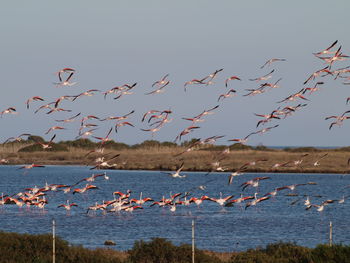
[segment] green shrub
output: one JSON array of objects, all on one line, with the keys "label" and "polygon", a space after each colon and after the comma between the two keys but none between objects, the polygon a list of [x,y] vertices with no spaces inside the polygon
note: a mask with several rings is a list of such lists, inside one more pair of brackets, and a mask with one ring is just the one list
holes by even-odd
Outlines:
[{"label": "green shrub", "polygon": [[[43,262],[52,262],[52,237],[50,234],[36,235],[0,232],[0,262],[14,263]],[[65,241],[58,237],[56,237],[55,247],[56,245],[56,262],[74,263],[79,262],[113,263],[111,262],[119,263],[123,262],[117,258],[108,256],[105,249],[89,250],[79,246],[69,246],[68,242]]]},{"label": "green shrub", "polygon": [[283,150],[289,152],[293,152],[297,153],[302,152],[319,152],[323,150],[313,147],[304,147],[290,148],[286,147],[288,148],[284,148]]},{"label": "green shrub", "polygon": [[[130,262],[137,263],[184,263],[191,262],[192,258],[192,249],[190,245],[185,245],[175,246],[169,241],[163,238],[153,238],[150,242],[140,241],[136,241],[133,247],[129,252],[129,258]],[[196,262],[209,263],[217,263],[221,262],[218,258],[204,254],[204,252],[199,250],[195,250],[195,256]]]},{"label": "green shrub", "polygon": [[312,258],[314,262],[321,263],[349,263],[350,261],[350,246],[346,246],[339,244],[331,246],[325,245],[319,245],[314,249],[312,251]]},{"label": "green shrub", "polygon": [[96,147],[96,143],[95,143],[90,140],[86,138],[82,138],[72,141],[64,141],[60,142],[60,144],[65,145],[69,147],[73,147],[84,148],[92,149],[92,148]]},{"label": "green shrub", "polygon": [[279,242],[281,243],[276,243],[268,245],[265,249],[258,248],[256,249],[251,249],[245,252],[242,252],[236,255],[231,258],[231,262],[240,263],[251,263],[255,262],[264,263],[312,263],[311,256],[311,249],[299,246],[295,244],[289,243],[283,243]]},{"label": "green shrub", "polygon": [[230,151],[231,150],[250,150],[255,149],[251,146],[249,146],[244,144],[238,143],[236,143],[229,146]]},{"label": "green shrub", "polygon": [[140,144],[133,145],[132,148],[153,148],[157,147],[157,148],[162,144],[158,141],[154,140],[146,140]]}]

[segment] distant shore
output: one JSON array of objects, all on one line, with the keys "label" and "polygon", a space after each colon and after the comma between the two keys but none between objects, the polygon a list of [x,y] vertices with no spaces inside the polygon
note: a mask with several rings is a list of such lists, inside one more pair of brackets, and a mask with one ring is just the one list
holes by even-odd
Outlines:
[{"label": "distant shore", "polygon": [[[346,174],[350,173],[350,166],[347,164],[350,157],[350,152],[343,149],[329,149],[299,148],[286,150],[268,149],[246,149],[230,150],[229,152],[223,153],[222,149],[210,148],[196,150],[187,152],[185,147],[146,147],[135,149],[105,149],[104,154],[90,153],[91,149],[87,149],[76,147],[70,147],[65,151],[44,151],[22,152],[15,148],[7,148],[0,150],[0,159],[3,159],[2,165],[21,165],[34,163],[44,165],[86,165],[90,167],[95,167],[97,157],[104,156],[106,160],[110,157],[120,153],[119,157],[107,162],[115,166],[103,169],[133,170],[174,171],[184,164],[183,172],[189,171],[216,172],[232,172],[244,167],[244,172],[267,173],[323,173]],[[257,162],[253,165],[251,162]]]}]

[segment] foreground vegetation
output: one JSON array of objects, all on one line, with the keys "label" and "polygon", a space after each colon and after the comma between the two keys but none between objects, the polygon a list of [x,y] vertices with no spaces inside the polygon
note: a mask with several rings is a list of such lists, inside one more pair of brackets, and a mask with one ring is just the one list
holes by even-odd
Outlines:
[{"label": "foreground vegetation", "polygon": [[[236,170],[244,164],[255,160],[266,159],[267,161],[258,163],[258,165],[248,167],[248,172],[300,172],[329,173],[346,173],[350,171],[348,161],[350,154],[350,147],[346,147],[334,149],[320,149],[312,147],[273,149],[262,146],[255,147],[239,144],[234,144],[229,146],[208,144],[200,145],[191,151],[182,154],[195,139],[178,145],[171,142],[145,141],[141,144],[131,145],[109,141],[105,145],[104,154],[110,154],[109,156],[120,154],[118,158],[114,160],[117,169],[144,170],[174,170],[184,161],[184,170],[191,171],[214,171],[213,162],[220,160],[220,166],[226,171]],[[25,141],[8,143],[0,145],[0,158],[8,159],[8,164],[19,164],[30,163],[72,165],[92,165],[98,154],[90,152],[98,147],[98,144],[88,139],[80,139],[73,141],[64,141],[53,144],[51,149],[45,150],[36,142],[44,140],[40,137],[34,136]],[[273,164],[291,162],[283,167],[274,168]],[[326,154],[328,155],[320,160],[316,167],[313,163]],[[293,165],[293,162],[300,159],[304,161],[298,165]],[[223,154],[224,149],[230,149],[229,153]]]},{"label": "foreground vegetation", "polygon": [[[92,250],[84,248],[81,246],[73,246],[60,238],[56,238],[56,262],[63,262],[68,263],[72,262],[121,263],[165,263],[192,262],[192,251],[191,246],[185,244],[177,246],[162,238],[155,238],[148,242],[142,241],[135,242],[133,248],[128,251],[122,252],[111,249],[98,249]],[[289,263],[345,263],[350,262],[350,246],[338,245],[329,246],[327,245],[320,245],[315,248],[308,248],[289,243],[277,243],[268,245],[266,248],[251,249],[243,252],[219,253],[195,249],[195,262],[208,263]],[[45,262],[52,262],[52,236],[48,234],[38,235],[21,234],[0,232],[0,262],[12,263]]]}]

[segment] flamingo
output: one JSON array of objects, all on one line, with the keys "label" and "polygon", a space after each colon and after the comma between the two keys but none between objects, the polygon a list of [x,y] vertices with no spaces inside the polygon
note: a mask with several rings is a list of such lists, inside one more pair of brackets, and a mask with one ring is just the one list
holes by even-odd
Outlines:
[{"label": "flamingo", "polygon": [[61,204],[56,207],[58,208],[62,207],[64,208],[68,211],[70,211],[73,206],[77,206],[75,207],[79,206],[75,203],[70,203],[69,200],[66,200],[66,204]]},{"label": "flamingo", "polygon": [[259,203],[263,201],[265,201],[271,198],[269,197],[271,196],[264,196],[260,198],[257,198],[257,193],[255,193],[254,196],[254,200],[250,202],[247,203],[245,207],[245,209],[246,209],[251,206],[255,206]]},{"label": "flamingo", "polygon": [[329,66],[327,66],[323,68],[314,72],[305,80],[303,84],[305,85],[306,84],[311,80],[313,80],[317,77],[322,73],[333,74],[329,69]]},{"label": "flamingo", "polygon": [[36,96],[32,97],[28,99],[27,100],[25,104],[26,104],[27,109],[29,109],[29,104],[33,101],[43,101],[45,100],[41,97],[39,96]]},{"label": "flamingo", "polygon": [[266,80],[272,77],[272,73],[274,72],[274,69],[272,70],[267,74],[261,77],[256,78],[252,79],[248,79],[251,81],[257,81]]},{"label": "flamingo", "polygon": [[163,174],[168,174],[170,176],[174,178],[184,178],[187,176],[185,175],[180,175],[181,170],[184,168],[184,163],[182,163],[178,169],[177,169],[175,173],[165,173]]},{"label": "flamingo", "polygon": [[208,77],[207,75],[207,77],[200,79],[193,79],[189,81],[185,82],[184,86],[184,90],[186,93],[186,88],[188,85],[197,84],[207,84],[204,82]]},{"label": "flamingo", "polygon": [[234,196],[235,195],[230,195],[224,198],[223,199],[222,194],[220,191],[220,197],[218,198],[210,198],[207,200],[212,201],[217,203],[221,206],[224,206],[228,201],[229,200],[233,198]]},{"label": "flamingo", "polygon": [[91,136],[94,138],[100,140],[101,146],[105,144],[103,143],[107,143],[106,142],[111,140],[112,139],[108,138],[110,135],[112,131],[112,128],[110,128],[110,129],[105,137],[101,137]]},{"label": "flamingo", "polygon": [[314,55],[318,57],[319,56],[329,54],[336,53],[332,51],[329,50],[331,49],[337,44],[338,40],[337,40],[330,45],[330,46],[323,50],[316,53],[313,53]]},{"label": "flamingo", "polygon": [[24,169],[28,170],[34,168],[42,168],[46,167],[42,165],[38,165],[33,163],[34,164],[26,165],[22,166],[17,169]]},{"label": "flamingo", "polygon": [[128,125],[128,126],[135,127],[134,125],[129,122],[120,122],[122,123],[117,123],[115,126],[115,130],[117,134],[117,129],[120,127]]},{"label": "flamingo", "polygon": [[233,206],[234,203],[243,203],[241,202],[248,200],[256,198],[253,196],[248,196],[244,197],[242,193],[239,198],[231,200],[228,201],[225,205],[225,207],[229,207]]},{"label": "flamingo", "polygon": [[319,163],[321,159],[325,158],[328,154],[329,153],[326,153],[323,155],[317,160],[313,163],[313,166],[318,166],[321,164]]},{"label": "flamingo", "polygon": [[18,114],[18,112],[17,112],[15,107],[10,107],[6,109],[1,112],[0,111],[1,118],[2,118],[4,114]]},{"label": "flamingo", "polygon": [[227,87],[228,86],[228,82],[234,80],[240,80],[240,81],[242,80],[238,77],[236,76],[232,76],[228,78],[225,80],[225,86]]},{"label": "flamingo", "polygon": [[165,84],[157,89],[147,93],[144,94],[146,95],[159,94],[165,91],[163,90],[170,82],[171,81],[167,81]]},{"label": "flamingo", "polygon": [[233,94],[237,92],[235,91],[237,90],[231,89],[227,92],[228,93],[222,94],[219,96],[217,101],[219,102],[221,99],[230,98],[228,97],[232,97],[236,94]]},{"label": "flamingo", "polygon": [[120,210],[123,210],[127,212],[132,212],[137,209],[143,209],[143,207],[141,206],[126,206],[128,207],[124,207]]},{"label": "flamingo", "polygon": [[331,119],[335,119],[335,121],[330,124],[329,129],[329,130],[335,125],[341,126],[343,123],[343,121],[350,118],[350,116],[346,116],[346,114],[350,113],[350,109],[349,111],[345,111],[342,115],[338,116],[334,116],[336,115],[326,117],[325,120]]},{"label": "flamingo", "polygon": [[248,186],[257,187],[258,187],[259,183],[259,181],[269,179],[271,179],[271,177],[270,177],[264,176],[266,177],[257,177],[253,179],[248,181],[241,184],[242,190],[243,192]]},{"label": "flamingo", "polygon": [[273,58],[268,60],[259,68],[262,69],[267,65],[268,66],[269,66],[273,63],[279,61],[286,61],[286,59]]},{"label": "flamingo", "polygon": [[54,126],[52,127],[51,127],[47,130],[45,134],[47,134],[54,130],[65,130],[65,128],[60,126]]},{"label": "flamingo", "polygon": [[72,77],[74,73],[75,72],[71,72],[67,78],[65,78],[67,79],[63,81],[61,77],[61,75],[59,75],[60,82],[54,83],[56,86],[56,88],[62,86],[60,87],[64,86],[68,86],[69,87],[74,85],[78,82],[69,82]]},{"label": "flamingo", "polygon": [[97,186],[89,184],[86,184],[86,186],[82,188],[77,188],[73,190],[73,194],[80,193],[84,193],[88,190],[93,189],[100,189]]},{"label": "flamingo", "polygon": [[26,136],[28,137],[32,135],[30,134],[25,133],[23,134],[22,134],[16,137],[11,137],[7,139],[6,140],[4,143],[5,144],[11,142],[19,142],[23,141],[23,138],[22,137]]},{"label": "flamingo", "polygon": [[71,97],[73,98],[72,101],[74,101],[79,98],[83,96],[93,96],[94,94],[94,92],[101,92],[100,90],[94,89],[90,89],[90,90],[80,93],[79,95],[73,96]]},{"label": "flamingo", "polygon": [[204,195],[200,198],[192,197],[189,202],[191,203],[195,203],[198,207],[201,205],[204,200],[210,200],[210,197],[209,197],[205,195]]},{"label": "flamingo", "polygon": [[317,91],[321,89],[316,86],[321,85],[325,84],[323,83],[325,82],[317,82],[314,86],[313,88],[305,88],[303,92],[303,94],[308,91],[310,91],[309,94],[309,95],[312,94],[312,93]]},{"label": "flamingo", "polygon": [[41,145],[41,146],[43,150],[50,149],[52,148],[52,145],[54,138],[55,140],[56,134],[54,135],[53,136],[48,143],[41,142],[34,139],[34,140],[36,143],[37,144]]},{"label": "flamingo", "polygon": [[73,110],[69,110],[61,108],[49,108],[50,110],[45,114],[50,114],[54,112],[70,112]]},{"label": "flamingo", "polygon": [[105,161],[105,157],[101,157],[96,159],[96,165],[94,167],[90,168],[90,170],[97,169],[110,168],[115,167],[118,165],[116,164],[109,164],[108,162],[118,157],[119,156],[121,155],[119,154],[118,154],[106,160]]},{"label": "flamingo", "polygon": [[174,141],[177,142],[175,141],[179,140],[181,141],[182,136],[183,136],[191,132],[195,129],[201,128],[198,126],[190,126],[186,128],[182,131],[180,133],[175,139]]},{"label": "flamingo", "polygon": [[142,205],[147,202],[151,201],[155,201],[153,199],[149,197],[143,198],[142,197],[142,193],[141,191],[139,199],[132,199],[131,198],[130,203],[136,203],[138,205]]}]

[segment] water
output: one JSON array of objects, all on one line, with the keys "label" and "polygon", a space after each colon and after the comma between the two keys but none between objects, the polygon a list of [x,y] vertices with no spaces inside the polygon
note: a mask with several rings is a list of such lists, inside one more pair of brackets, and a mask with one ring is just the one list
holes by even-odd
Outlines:
[{"label": "water", "polygon": [[[141,191],[144,197],[150,196],[155,200],[160,200],[162,196],[169,197],[170,193],[192,191],[192,196],[199,197],[205,194],[211,197],[218,198],[221,191],[223,196],[234,194],[237,199],[242,192],[240,185],[244,182],[258,176],[268,176],[272,179],[261,181],[258,189],[247,188],[243,195],[253,195],[256,189],[260,196],[281,186],[315,181],[317,185],[298,186],[293,192],[302,195],[310,195],[311,203],[318,204],[327,199],[339,199],[349,194],[350,176],[331,174],[246,174],[234,178],[232,186],[227,185],[228,173],[214,173],[188,172],[186,178],[172,178],[158,171],[106,171],[110,179],[106,180],[100,177],[92,183],[100,188],[84,194],[65,194],[61,192],[49,192],[47,196],[48,202],[44,210],[33,207],[19,208],[15,205],[6,205],[0,208],[0,230],[11,232],[38,234],[50,233],[52,220],[56,219],[56,234],[74,245],[82,245],[88,248],[103,247],[104,240],[113,240],[118,244],[114,248],[120,250],[130,249],[137,240],[149,240],[153,237],[162,237],[171,240],[174,244],[191,243],[191,222],[195,219],[195,240],[197,248],[218,251],[239,251],[266,245],[273,242],[284,241],[294,242],[299,245],[314,247],[318,244],[328,242],[329,221],[333,222],[333,240],[337,243],[349,244],[350,199],[341,204],[336,203],[327,205],[322,213],[313,209],[306,211],[303,202],[307,198],[303,197],[294,206],[290,203],[301,197],[286,196],[293,191],[287,190],[281,191],[273,198],[245,210],[244,204],[223,208],[214,202],[206,201],[199,207],[194,204],[187,206],[178,206],[176,211],[172,212],[167,208],[151,207],[146,203],[143,209],[132,212],[106,213],[99,212],[86,214],[87,207],[106,200],[113,200],[113,191],[120,191],[125,193],[128,189],[132,190],[131,198],[138,198]],[[46,184],[72,184],[89,176],[93,173],[85,166],[50,166],[33,169],[26,173],[14,166],[0,166],[0,193],[13,194],[24,191],[29,187],[42,187]],[[64,203],[67,199],[78,204],[69,214],[62,208],[56,208],[59,204]],[[208,182],[205,191],[195,188]],[[76,187],[85,186],[84,182]]]}]

